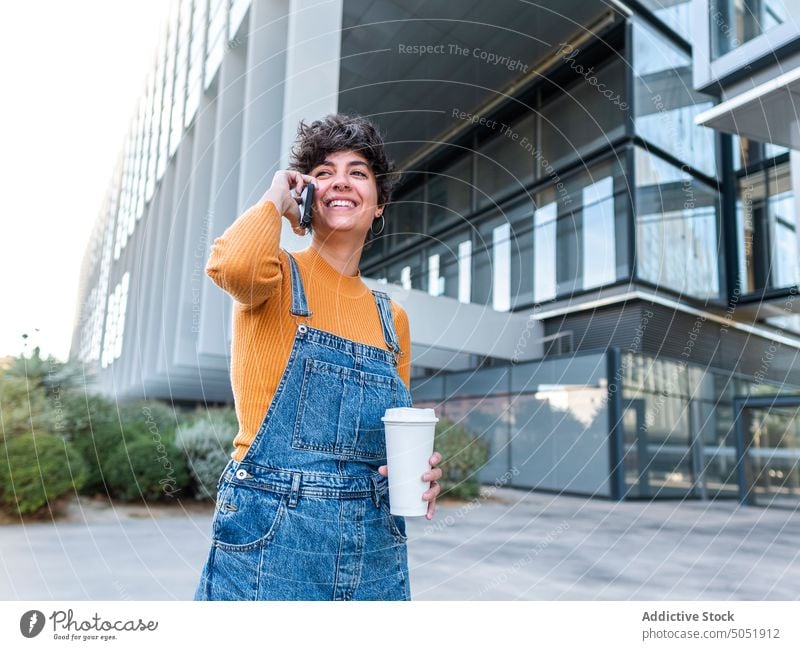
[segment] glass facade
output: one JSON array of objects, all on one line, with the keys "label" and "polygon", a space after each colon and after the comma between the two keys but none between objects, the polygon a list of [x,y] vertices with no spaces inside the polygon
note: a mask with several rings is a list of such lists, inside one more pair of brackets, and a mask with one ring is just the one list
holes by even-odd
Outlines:
[{"label": "glass facade", "polygon": [[209,20],[206,43],[204,79],[204,90],[208,88],[215,77],[222,61],[227,43],[226,27],[228,2],[224,0],[209,0]]},{"label": "glass facade", "polygon": [[738,171],[746,169],[763,162],[768,161],[789,152],[788,148],[768,143],[764,143],[753,140],[743,136],[736,135],[732,135],[733,151],[733,167],[734,171]]},{"label": "glass facade", "polygon": [[[523,190],[534,179],[534,166],[532,156],[521,146],[510,146],[508,136],[494,132],[486,139],[478,143],[476,150],[475,194],[478,209],[496,205],[508,197]],[[535,115],[529,114],[513,122],[510,126],[511,131],[520,138],[533,143],[535,136]],[[467,205],[456,203],[456,208]],[[465,168],[456,169],[463,173]]]},{"label": "glass facade", "polygon": [[681,294],[701,299],[718,299],[721,294],[720,274],[723,251],[720,238],[719,193],[691,175],[660,158],[636,146],[634,155],[635,163],[636,265],[638,278]]},{"label": "glass facade", "polygon": [[[612,387],[607,375],[607,353],[574,355],[512,366],[444,374],[411,383],[415,407],[435,409],[438,415],[464,425],[472,435],[489,443],[490,458],[477,475],[482,482],[492,483],[502,476],[512,476],[509,485],[577,494],[612,496],[613,467],[621,468],[621,498],[740,498],[738,453],[744,452],[748,476],[760,501],[780,499],[796,507],[800,489],[798,462],[800,458],[800,424],[798,406],[754,408],[743,412],[746,435],[742,449],[737,446],[735,422],[737,398],[779,393],[800,395],[798,387],[750,380],[732,373],[675,360],[623,352]],[[609,404],[619,395],[619,420],[610,421]],[[612,444],[613,434],[621,437],[618,449]]]},{"label": "glass facade", "polygon": [[435,409],[439,417],[452,420],[462,425],[474,436],[489,443],[489,461],[479,470],[478,479],[485,483],[492,483],[504,477],[509,485],[588,495],[610,496],[607,392],[605,385],[606,355],[601,353],[518,365],[513,368],[483,369],[466,373],[459,372],[425,381],[425,387],[416,392],[412,386],[415,407]]},{"label": "glass facade", "polygon": [[800,14],[800,4],[795,0],[711,0],[710,7],[711,50],[713,58],[720,57],[747,42],[768,32],[778,26],[797,18]]},{"label": "glass facade", "polygon": [[641,20],[634,20],[632,58],[635,131],[644,139],[696,170],[712,178],[717,178],[716,145],[717,137],[714,130],[694,125],[694,117],[714,104],[709,96],[693,91],[692,60],[690,53],[680,48]]},{"label": "glass facade", "polygon": [[[635,266],[638,279],[673,293],[701,300],[721,300],[725,289],[720,196],[716,183],[718,137],[712,130],[694,125],[694,116],[712,105],[710,97],[693,92],[691,58],[688,48],[669,38],[638,15],[630,19],[629,55],[616,51],[586,67],[568,66],[578,73],[590,71],[591,81],[579,75],[562,86],[543,85],[527,103],[533,107],[501,127],[477,126],[472,135],[472,147],[450,145],[448,162],[430,170],[412,172],[387,216],[390,236],[362,259],[366,273],[398,282],[386,269],[388,259],[422,251],[422,284],[428,291],[465,298],[465,280],[456,292],[457,266],[456,239],[470,242],[469,301],[502,311],[522,309],[625,281]],[[668,26],[680,35],[688,15],[688,1],[670,4]],[[631,147],[633,134],[644,142]]]},{"label": "glass facade", "polygon": [[175,72],[178,36],[179,5],[176,1],[173,5],[167,30],[166,43],[166,53],[161,76],[163,81],[163,92],[160,105],[161,109],[159,147],[156,162],[156,179],[161,179],[165,170],[171,150],[170,146],[171,118],[174,100],[175,84]]},{"label": "glass facade", "polygon": [[735,432],[733,428],[733,397],[746,391],[746,384],[723,373],[675,361],[627,353],[622,356],[625,489],[628,495],[641,497],[684,496],[715,498],[719,496],[736,497],[738,493]]},{"label": "glass facade", "polygon": [[[428,181],[426,185],[428,194],[426,203],[417,203],[414,208],[408,207],[407,210],[417,210],[421,216],[427,207],[428,222],[432,231],[437,232],[444,228],[465,222],[468,215],[472,212],[473,198],[472,172],[473,155],[463,152],[456,161],[444,167],[440,174],[431,172],[427,175]],[[423,201],[421,187],[416,193],[412,192],[408,194],[406,201]],[[409,217],[395,211],[397,218],[409,220]],[[484,161],[483,166],[489,166]]]},{"label": "glass facade", "polygon": [[[738,496],[738,452],[734,422],[734,399],[759,394],[797,393],[797,386],[752,381],[729,372],[639,354],[622,354],[625,489],[628,495],[641,497],[682,496],[709,498]],[[761,474],[761,485],[768,486],[771,471],[774,486],[780,483],[782,493],[789,482],[795,501],[800,492],[797,488],[798,422],[790,413],[771,407],[763,410],[763,414],[770,417],[769,431],[760,442],[755,465],[767,471]],[[745,449],[753,442],[745,440]]]},{"label": "glass facade", "polygon": [[759,505],[769,506],[782,505],[796,510],[800,494],[800,404],[743,409],[742,415],[742,430],[746,451],[746,483],[754,502]]},{"label": "glass facade", "polygon": [[[249,0],[232,2],[221,0],[170,0],[166,29],[158,46],[154,68],[147,78],[143,93],[136,105],[102,213],[102,228],[92,236],[97,240],[97,283],[86,295],[85,324],[78,346],[78,356],[85,361],[99,360],[104,368],[120,355],[128,281],[128,274],[109,292],[112,261],[120,259],[168,164],[183,138],[184,129],[190,126],[199,106],[201,96],[211,83],[228,45],[226,28],[230,26],[235,31],[243,21],[250,4]],[[414,271],[422,279],[421,266]]]},{"label": "glass facade", "polygon": [[240,26],[251,4],[251,0],[230,0],[228,23],[228,40],[233,41]]},{"label": "glass facade", "polygon": [[188,127],[191,123],[198,108],[203,86],[203,65],[206,31],[208,1],[195,1],[193,8],[191,23],[190,49],[188,63],[186,105],[184,126]]},{"label": "glass facade", "polygon": [[362,265],[365,274],[400,282],[396,269],[411,266],[412,286],[416,261],[400,259],[421,252],[423,285],[428,292],[455,297],[462,301],[488,305],[500,311],[519,309],[613,283],[629,276],[632,255],[629,249],[630,199],[621,162],[608,152],[627,135],[629,97],[624,53],[608,49],[603,59],[586,66],[588,81],[574,67],[572,77],[564,86],[545,84],[520,105],[518,114],[474,128],[466,144],[444,144],[440,153],[447,160],[405,172],[405,183],[395,196],[387,214],[387,235],[363,252]]},{"label": "glass facade", "polygon": [[549,172],[548,167],[558,168],[577,160],[584,160],[591,152],[610,147],[611,142],[624,134],[627,117],[626,86],[625,73],[627,66],[623,56],[617,55],[607,61],[590,67],[589,78],[580,77],[570,85],[562,89],[558,87],[555,94],[543,100],[539,111],[541,116],[539,146],[542,154],[537,159],[538,178],[545,178]]},{"label": "glass facade", "polygon": [[541,278],[534,277],[533,287],[537,293],[533,296],[525,296],[529,302],[542,302],[549,296],[560,297],[612,283],[629,275],[628,226],[629,214],[626,183],[620,161],[613,158],[564,178],[562,188],[548,187],[536,194],[536,209],[529,219],[528,228],[533,227],[533,267],[544,272]]},{"label": "glass facade", "polygon": [[692,42],[691,23],[691,4],[692,0],[640,0],[641,4],[651,11],[655,16],[658,19],[688,42]]},{"label": "glass facade", "polygon": [[123,342],[130,273],[126,271],[119,282],[108,296],[105,321],[105,331],[102,344],[101,366],[106,367],[121,355]]},{"label": "glass facade", "polygon": [[779,289],[800,285],[800,234],[797,227],[795,198],[791,185],[789,161],[781,163],[766,166],[759,170],[741,173],[738,178],[736,208],[736,225],[738,236],[738,256],[737,263],[742,293],[751,293],[767,289]]}]

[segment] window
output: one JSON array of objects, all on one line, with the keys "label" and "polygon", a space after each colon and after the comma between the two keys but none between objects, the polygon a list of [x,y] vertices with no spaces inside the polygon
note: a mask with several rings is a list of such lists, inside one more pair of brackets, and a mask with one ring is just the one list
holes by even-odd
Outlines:
[{"label": "window", "polygon": [[788,152],[789,148],[769,143],[762,143],[740,135],[732,134],[733,158],[733,167],[735,171],[739,171],[757,163],[768,160]]},{"label": "window", "polygon": [[688,42],[692,43],[691,0],[641,0],[644,5],[659,19],[665,24],[681,36]]},{"label": "window", "polygon": [[227,16],[227,2],[223,0],[210,0],[209,9],[209,19],[204,80],[204,89],[208,89],[221,64],[226,49],[226,36],[225,31]]},{"label": "window", "polygon": [[487,140],[478,145],[476,157],[477,171],[475,180],[476,196],[478,208],[494,205],[509,194],[523,190],[533,179],[533,157],[520,142],[535,143],[535,114],[531,113],[511,124],[507,130],[497,127]]},{"label": "window", "polygon": [[145,176],[145,202],[149,201],[153,196],[155,184],[155,174],[157,154],[157,145],[159,134],[160,101],[161,76],[157,68],[156,73],[151,76],[147,104],[147,145],[148,149]]},{"label": "window", "polygon": [[163,122],[163,112],[162,107],[164,99],[164,72],[165,68],[164,53],[165,49],[162,45],[153,82],[154,86],[153,101],[151,108],[152,114],[150,143],[151,147],[149,162],[147,191],[146,195],[148,200],[153,196],[155,184],[158,180],[159,160],[161,149],[159,145],[161,140],[166,140],[167,124]]},{"label": "window", "polygon": [[433,254],[428,257],[428,293],[434,296],[438,296],[444,294],[445,278],[440,276],[439,261],[439,254]]},{"label": "window", "polygon": [[128,294],[129,272],[125,272],[120,282],[108,296],[106,313],[105,334],[103,340],[103,350],[101,360],[102,367],[106,367],[121,356]]},{"label": "window", "polygon": [[791,186],[789,162],[746,174],[739,179],[737,202],[738,266],[742,292],[750,293],[764,289],[784,288],[796,285],[800,282],[800,270],[797,263],[800,258],[800,241],[795,214],[795,198]]},{"label": "window", "polygon": [[425,213],[424,192],[424,186],[419,185],[414,188],[393,199],[390,207],[391,211],[386,227],[389,229],[391,238],[388,244],[390,248],[407,243],[410,237],[415,239],[424,232],[424,217]]},{"label": "window", "polygon": [[472,302],[477,304],[494,306],[495,275],[495,265],[494,244],[496,239],[495,229],[508,222],[503,214],[484,221],[478,228],[478,234],[472,252],[472,276],[471,280]]},{"label": "window", "polygon": [[[626,63],[621,56],[608,62],[585,78],[581,77],[565,91],[557,93],[554,98],[541,108],[541,142],[535,144],[540,150],[520,144],[535,160],[539,178],[546,178],[550,167],[558,167],[586,156],[589,152],[609,145],[610,141],[623,134],[628,114],[625,87],[625,75]],[[580,65],[574,62],[574,69],[584,69]]]},{"label": "window", "polygon": [[137,221],[141,218],[145,202],[144,197],[146,175],[147,131],[147,96],[140,98],[139,115],[139,119],[137,125],[138,132],[137,141],[136,164],[135,193],[136,197],[135,210],[135,217]]},{"label": "window", "polygon": [[156,181],[163,176],[170,153],[171,112],[173,104],[175,88],[175,65],[178,29],[178,14],[174,11],[169,21],[166,44],[166,60],[163,72],[163,79],[164,87],[162,99],[159,107],[161,111],[161,121],[158,158],[156,166]]},{"label": "window", "polygon": [[533,215],[535,210],[529,195],[525,194],[519,204],[507,211],[508,218],[511,228],[513,244],[511,248],[510,278],[511,310],[529,307],[533,300],[534,286],[534,226]]},{"label": "window", "polygon": [[713,58],[720,57],[747,42],[790,20],[793,12],[797,16],[798,10],[797,0],[749,0],[745,3],[740,0],[712,0],[710,4],[711,20],[711,45]]},{"label": "window", "polygon": [[550,202],[535,211],[533,216],[534,226],[534,302],[539,303],[554,299],[556,295],[556,236],[557,202]]},{"label": "window", "polygon": [[427,202],[428,222],[432,233],[438,232],[448,224],[457,224],[465,221],[472,210],[472,175],[471,170],[472,158],[471,154],[464,154],[460,158],[443,169],[441,173],[428,175],[428,198]]},{"label": "window", "polygon": [[696,169],[712,177],[717,177],[714,130],[694,124],[694,116],[713,105],[711,98],[693,91],[692,66],[691,56],[680,50],[665,38],[638,20],[634,20],[633,47],[635,129],[640,136]]},{"label": "window", "polygon": [[469,303],[471,298],[471,262],[472,242],[468,239],[458,244],[458,298],[461,303]]},{"label": "window", "polygon": [[[101,344],[107,305],[107,294],[112,251],[114,245],[116,206],[112,200],[102,231],[102,245],[97,283],[90,295],[87,307],[89,315],[87,324],[83,331],[88,333],[82,348],[84,352],[83,361],[99,360],[101,356]],[[112,185],[111,195],[114,196],[116,192],[115,186]]]},{"label": "window", "polygon": [[189,126],[198,108],[201,94],[202,83],[205,30],[207,25],[206,11],[207,7],[207,1],[194,2],[194,9],[192,16],[191,38],[187,77],[187,89],[186,108],[184,122],[185,127]]},{"label": "window", "polygon": [[400,278],[401,282],[401,286],[405,289],[412,289],[411,276],[411,266],[404,266],[401,270],[401,276]]},{"label": "window", "polygon": [[718,298],[720,291],[720,258],[722,250],[719,239],[718,208],[719,196],[715,190],[665,161],[636,147],[635,153],[636,203],[636,259],[639,278],[666,288],[701,299]]},{"label": "window", "polygon": [[400,286],[406,289],[427,290],[426,277],[422,267],[422,262],[423,258],[419,252],[415,251],[414,253],[402,257],[387,265],[381,273],[387,278],[387,282]]},{"label": "window", "polygon": [[589,169],[563,179],[537,193],[533,218],[534,302],[539,303],[576,292],[612,283],[629,275],[627,181],[617,160],[598,163]]},{"label": "window", "polygon": [[251,0],[231,0],[230,9],[229,30],[228,39],[233,41],[251,3]]},{"label": "window", "polygon": [[190,51],[189,47],[192,25],[192,0],[180,0],[179,21],[177,36],[177,48],[175,72],[174,93],[171,115],[170,142],[169,154],[170,158],[177,149],[182,138],[189,60]]},{"label": "window", "polygon": [[493,288],[492,292],[493,308],[498,311],[509,311],[511,301],[510,293],[511,251],[511,233],[510,224],[506,222],[494,228],[492,232],[493,267]]},{"label": "window", "polygon": [[583,212],[582,216],[583,236],[583,289],[615,282],[616,278],[616,261],[613,178],[607,177],[582,188]]}]

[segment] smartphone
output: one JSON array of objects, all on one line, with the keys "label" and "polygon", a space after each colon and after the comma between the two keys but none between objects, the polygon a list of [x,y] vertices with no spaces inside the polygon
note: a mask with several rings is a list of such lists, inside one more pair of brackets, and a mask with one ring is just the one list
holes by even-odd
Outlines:
[{"label": "smartphone", "polygon": [[313,184],[309,184],[304,187],[304,189],[301,195],[301,202],[299,207],[300,215],[300,226],[307,228],[310,226],[311,222],[315,186]]}]

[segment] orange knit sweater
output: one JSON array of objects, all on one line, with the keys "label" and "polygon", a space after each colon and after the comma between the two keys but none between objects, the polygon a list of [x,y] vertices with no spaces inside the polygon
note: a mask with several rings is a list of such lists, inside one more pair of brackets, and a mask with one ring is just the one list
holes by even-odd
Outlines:
[{"label": "orange knit sweater", "polygon": [[[262,423],[286,366],[296,330],[295,318],[289,311],[291,304],[291,285],[288,256],[280,249],[281,217],[272,201],[265,200],[256,204],[243,213],[213,244],[205,271],[215,283],[234,298],[234,309],[231,360],[231,379],[239,428],[231,455],[236,460],[242,459]],[[312,327],[346,338],[388,350],[385,342],[375,299],[359,273],[355,276],[342,275],[311,247],[293,254],[298,265],[312,315],[308,323]],[[403,381],[410,387],[410,333],[407,313],[393,300],[391,305],[402,353],[397,370]]]}]

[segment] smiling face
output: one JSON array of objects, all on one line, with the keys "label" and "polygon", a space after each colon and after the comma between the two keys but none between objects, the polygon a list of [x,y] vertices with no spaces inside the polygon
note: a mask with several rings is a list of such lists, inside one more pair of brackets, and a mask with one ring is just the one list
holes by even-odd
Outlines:
[{"label": "smiling face", "polygon": [[359,153],[349,150],[332,153],[326,156],[324,161],[312,169],[308,174],[315,178],[317,187],[315,195],[312,228],[316,236],[321,236],[323,241],[334,233],[349,232],[359,243],[363,242],[370,227],[380,210],[377,204],[378,194],[376,179],[366,159]]}]

